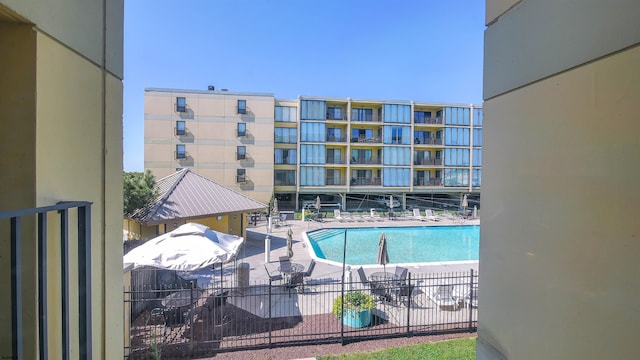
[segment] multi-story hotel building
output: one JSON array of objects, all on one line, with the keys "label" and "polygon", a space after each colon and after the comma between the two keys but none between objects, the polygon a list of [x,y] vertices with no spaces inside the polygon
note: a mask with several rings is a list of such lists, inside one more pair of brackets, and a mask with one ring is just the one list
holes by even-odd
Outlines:
[{"label": "multi-story hotel building", "polygon": [[323,204],[335,204],[345,209],[388,206],[389,195],[393,195],[399,206],[438,206],[446,203],[457,204],[463,194],[468,194],[470,201],[477,200],[481,184],[482,130],[482,108],[474,105],[436,104],[410,101],[362,100],[302,96],[294,100],[280,100],[271,94],[163,89],[145,89],[145,167],[157,177],[163,177],[181,168],[187,167],[206,177],[240,191],[260,201],[269,202],[274,195],[281,209],[300,208],[320,195]]}]

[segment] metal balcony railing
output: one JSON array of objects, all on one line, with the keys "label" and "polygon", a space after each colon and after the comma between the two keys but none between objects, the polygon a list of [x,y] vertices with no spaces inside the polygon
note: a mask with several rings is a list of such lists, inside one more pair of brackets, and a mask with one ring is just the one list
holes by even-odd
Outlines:
[{"label": "metal balcony railing", "polygon": [[414,119],[414,123],[417,124],[443,124],[443,120],[442,117],[431,117],[427,118],[418,118]]},{"label": "metal balcony railing", "polygon": [[430,159],[426,159],[414,160],[413,164],[416,165],[428,165],[441,166],[442,164],[442,159],[434,158]]},{"label": "metal balcony railing", "polygon": [[379,137],[372,137],[360,136],[358,137],[352,137],[351,140],[352,143],[381,143],[382,141],[383,140]]},{"label": "metal balcony railing", "polygon": [[414,145],[442,145],[442,139],[440,138],[425,138],[417,137],[415,138],[414,139]]},{"label": "metal balcony railing", "polygon": [[335,157],[331,156],[327,156],[326,159],[325,163],[328,164],[345,164],[346,162],[344,158],[342,157],[336,159]]},{"label": "metal balcony railing", "polygon": [[341,136],[327,136],[326,138],[326,142],[339,142],[343,143],[346,142],[347,137],[345,135]]},{"label": "metal balcony railing", "polygon": [[381,185],[381,178],[378,177],[374,178],[358,177],[356,178],[352,178],[351,181],[351,186],[372,186]]},{"label": "metal balcony railing", "polygon": [[350,163],[352,165],[379,165],[383,162],[381,158],[373,158],[367,159],[363,157],[352,157]]},{"label": "metal balcony railing", "polygon": [[[51,324],[48,320],[49,280],[47,270],[47,261],[55,261],[47,250],[48,247],[61,249],[59,261],[62,265],[60,281],[50,285],[60,289],[62,306],[59,310],[62,321],[60,329],[51,329],[62,334],[62,360],[71,358],[70,333],[71,325],[70,318],[72,313],[77,314],[78,328],[78,359],[92,359],[92,339],[91,258],[91,202],[77,201],[75,202],[61,202],[56,205],[5,212],[0,212],[0,221],[8,220],[10,224],[11,260],[11,310],[12,346],[10,359],[24,359],[23,347],[25,343],[23,329],[23,290],[23,274],[30,274],[34,270],[23,265],[23,256],[31,257],[33,253],[27,252],[24,256],[22,251],[23,231],[27,230],[24,237],[30,237],[32,228],[23,226],[22,218],[35,216],[37,240],[35,254],[37,254],[37,311],[39,355],[40,359],[48,359],[48,332]],[[77,234],[69,229],[70,213],[77,213]],[[71,308],[71,287],[77,288],[77,307]],[[77,278],[71,279],[69,268],[72,260],[77,266]],[[48,223],[54,212],[58,213],[59,223],[50,227]],[[70,254],[78,254],[75,260],[70,259]],[[55,233],[53,228],[57,228],[59,232]],[[74,249],[69,248],[75,244]],[[51,241],[57,244],[51,245]]]},{"label": "metal balcony railing", "polygon": [[247,132],[246,130],[242,131],[244,130],[237,130],[237,137],[245,137],[247,136]]},{"label": "metal balcony railing", "polygon": [[343,120],[341,121],[347,120],[347,118],[346,114],[338,115],[333,114],[329,113],[327,113],[326,118],[326,120]]},{"label": "metal balcony railing", "polygon": [[178,136],[185,136],[186,134],[186,129],[184,128],[180,128],[176,127],[174,128],[175,132],[175,135]]},{"label": "metal balcony railing", "polygon": [[174,153],[175,159],[180,160],[186,160],[188,156],[186,152],[179,151],[175,151]]},{"label": "metal balcony railing", "polygon": [[245,183],[247,182],[247,178],[246,175],[237,175],[236,178],[236,183]]},{"label": "metal balcony railing", "polygon": [[236,160],[246,160],[247,157],[246,153],[236,153]]},{"label": "metal balcony railing", "polygon": [[325,182],[327,186],[331,186],[342,185],[342,186],[346,185],[346,183],[344,179],[336,179],[332,177],[328,178],[326,178],[326,182]]}]

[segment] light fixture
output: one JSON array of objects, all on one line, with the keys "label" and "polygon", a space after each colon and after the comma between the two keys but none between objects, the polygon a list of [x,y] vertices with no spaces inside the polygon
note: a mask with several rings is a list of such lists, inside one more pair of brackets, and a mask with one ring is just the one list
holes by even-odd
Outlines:
[{"label": "light fixture", "polygon": [[220,221],[222,220],[222,216],[217,216],[217,220]]}]

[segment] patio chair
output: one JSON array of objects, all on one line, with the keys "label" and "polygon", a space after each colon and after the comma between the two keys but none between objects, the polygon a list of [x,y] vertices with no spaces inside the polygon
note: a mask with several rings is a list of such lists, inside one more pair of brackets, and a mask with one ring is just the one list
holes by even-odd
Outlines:
[{"label": "patio chair", "polygon": [[362,267],[359,267],[357,270],[358,276],[359,274],[360,281],[363,285],[367,286],[369,285],[369,281],[366,276]]},{"label": "patio chair", "polygon": [[418,208],[414,208],[413,211],[413,218],[417,220],[424,221],[426,221],[426,217],[425,219],[420,213],[420,209]]},{"label": "patio chair", "polygon": [[282,213],[280,214],[279,215],[279,220],[278,222],[279,226],[288,226],[287,219],[287,214],[283,213]]},{"label": "patio chair", "polygon": [[456,311],[458,306],[458,301],[453,295],[453,285],[446,284],[448,285],[440,285],[435,287],[434,291],[429,294],[429,298],[437,305],[442,308],[445,307],[453,307]]},{"label": "patio chair", "polygon": [[406,279],[408,274],[408,269],[403,267],[397,266],[396,265],[395,271],[395,275],[399,276],[398,277],[397,281],[399,285],[403,285],[406,283]]},{"label": "patio chair", "polygon": [[310,277],[315,267],[316,262],[312,259],[304,273],[304,277]]},{"label": "patio chair", "polygon": [[286,256],[281,256],[280,258],[279,256],[280,272],[283,273],[290,273],[291,271],[291,264],[290,259]]},{"label": "patio chair", "polygon": [[289,292],[289,296],[291,296],[291,290],[296,289],[300,292],[304,292],[304,273],[300,272],[296,272],[291,274],[287,283],[286,286]]},{"label": "patio chair", "polygon": [[275,281],[282,281],[283,279],[283,278],[282,274],[278,274],[272,275],[269,271],[267,264],[264,264],[265,270],[267,275],[272,282]]},{"label": "patio chair", "polygon": [[469,307],[469,308],[473,307],[477,308],[478,306],[478,287],[474,286],[466,295],[463,299],[465,306]]},{"label": "patio chair", "polygon": [[343,222],[346,220],[341,214],[341,211],[338,209],[334,209],[334,218],[336,221]]},{"label": "patio chair", "polygon": [[410,305],[411,297],[413,293],[415,288],[415,284],[402,284],[396,291],[396,303],[401,303],[402,298],[407,298],[407,306],[409,306]]}]

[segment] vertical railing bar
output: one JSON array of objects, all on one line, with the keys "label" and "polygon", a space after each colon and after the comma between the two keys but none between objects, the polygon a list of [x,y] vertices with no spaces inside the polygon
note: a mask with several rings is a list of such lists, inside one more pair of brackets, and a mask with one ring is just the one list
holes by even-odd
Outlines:
[{"label": "vertical railing bar", "polygon": [[[410,326],[411,306],[411,300],[412,300],[411,296],[412,291],[408,293],[407,300],[407,324],[406,326],[407,336],[410,336]],[[407,291],[412,289],[411,288],[411,283],[412,285],[411,278],[411,273],[409,273],[408,276]],[[401,291],[402,291],[403,286],[400,286],[399,295],[403,295]]]},{"label": "vertical railing bar", "polygon": [[270,278],[269,280],[268,302],[268,309],[269,307],[268,313],[269,317],[268,328],[268,335],[269,339],[268,343],[270,349],[272,345],[272,310],[271,306],[272,294],[272,281]]},{"label": "vertical railing bar", "polygon": [[39,347],[39,354],[41,360],[48,360],[48,352],[47,305],[48,301],[47,294],[47,214],[44,212],[39,212],[37,218],[38,223],[37,225],[38,247],[37,251],[38,255],[38,321]]},{"label": "vertical railing bar", "polygon": [[21,241],[21,218],[16,216],[10,218],[11,246],[11,273],[12,311],[12,357],[19,360],[24,359],[22,345],[23,345],[22,332],[22,264]]},{"label": "vertical railing bar", "polygon": [[80,358],[90,360],[92,357],[92,330],[91,307],[91,226],[90,222],[91,216],[90,205],[78,207],[78,274],[79,296],[79,352]]},{"label": "vertical railing bar", "polygon": [[61,261],[61,278],[62,314],[62,359],[66,360],[70,359],[70,337],[69,333],[70,329],[70,317],[69,306],[70,302],[69,285],[69,248],[68,213],[68,209],[59,210],[60,219]]},{"label": "vertical railing bar", "polygon": [[473,316],[472,305],[471,307],[473,296],[473,290],[474,292],[473,284],[474,270],[470,269],[469,291],[469,305],[468,309],[469,313],[469,331],[472,331]]}]

